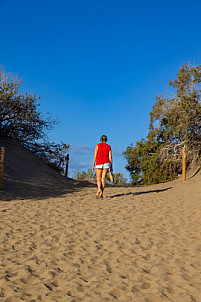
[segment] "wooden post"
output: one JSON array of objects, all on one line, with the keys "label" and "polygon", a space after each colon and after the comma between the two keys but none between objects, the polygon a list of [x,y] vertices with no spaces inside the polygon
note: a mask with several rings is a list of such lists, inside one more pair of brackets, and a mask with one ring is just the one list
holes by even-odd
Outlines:
[{"label": "wooden post", "polygon": [[185,182],[186,180],[186,148],[184,145],[182,152],[182,181]]},{"label": "wooden post", "polygon": [[5,156],[5,147],[1,147],[1,151],[0,166],[0,190],[3,190],[3,184],[4,176],[4,172]]},{"label": "wooden post", "polygon": [[65,177],[69,176],[68,175],[68,167],[69,159],[69,155],[68,153],[65,159],[66,161]]}]

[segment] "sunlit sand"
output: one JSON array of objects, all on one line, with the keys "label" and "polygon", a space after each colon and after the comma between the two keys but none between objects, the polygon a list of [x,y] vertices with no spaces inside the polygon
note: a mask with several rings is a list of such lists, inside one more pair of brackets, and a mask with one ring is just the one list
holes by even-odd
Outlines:
[{"label": "sunlit sand", "polygon": [[[169,183],[143,187],[106,187],[104,200],[95,199],[96,187],[91,184],[74,182],[65,182],[59,185],[62,180],[41,167],[39,179],[35,179],[31,173],[27,182],[19,178],[15,192],[8,193],[9,177],[5,191],[0,193],[1,200],[0,237],[1,241],[0,250],[1,257],[0,268],[0,301],[10,302],[27,301],[120,301],[124,302],[139,301],[149,302],[166,301],[182,302],[193,301],[201,301],[201,234],[200,230],[201,212],[201,174],[188,179],[186,183],[182,183],[180,179]],[[23,188],[30,189],[32,181],[35,185],[33,190],[29,197]],[[36,163],[32,159],[32,165]],[[45,180],[47,185],[43,187]]]}]

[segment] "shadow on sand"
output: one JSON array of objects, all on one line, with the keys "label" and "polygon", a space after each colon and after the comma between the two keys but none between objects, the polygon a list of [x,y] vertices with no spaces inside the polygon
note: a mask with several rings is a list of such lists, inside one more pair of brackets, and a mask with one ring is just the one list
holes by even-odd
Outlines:
[{"label": "shadow on sand", "polygon": [[120,197],[130,195],[136,196],[137,195],[145,194],[154,193],[158,193],[163,192],[167,190],[172,189],[172,187],[167,188],[158,190],[151,190],[147,191],[137,192],[132,193],[132,192],[120,194],[115,194],[117,195],[110,196],[110,198]]},{"label": "shadow on sand", "polygon": [[44,180],[41,182],[35,181],[27,181],[16,179],[6,179],[4,186],[4,190],[2,192],[0,189],[0,201],[6,201],[32,199],[45,199],[50,198],[61,197],[68,193],[72,193],[77,192],[87,187],[95,187],[95,185],[87,181],[77,181],[70,179],[60,178],[59,180],[55,178],[55,181],[51,180]]}]

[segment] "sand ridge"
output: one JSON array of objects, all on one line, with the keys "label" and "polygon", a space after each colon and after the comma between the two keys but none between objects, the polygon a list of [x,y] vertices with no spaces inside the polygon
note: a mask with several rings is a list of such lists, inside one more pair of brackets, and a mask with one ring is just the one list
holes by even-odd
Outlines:
[{"label": "sand ridge", "polygon": [[4,201],[0,203],[1,211],[0,226],[1,230],[0,237],[1,242],[0,249],[1,258],[0,267],[0,301],[8,302],[25,301],[75,301],[99,301],[145,302],[172,301],[176,302],[201,301],[201,234],[200,230],[201,212],[201,194],[200,183],[201,179],[200,174],[183,184],[179,181],[147,187],[107,187],[104,200],[95,200],[96,187],[81,187],[76,191],[64,194],[60,196],[43,199],[31,199]]}]

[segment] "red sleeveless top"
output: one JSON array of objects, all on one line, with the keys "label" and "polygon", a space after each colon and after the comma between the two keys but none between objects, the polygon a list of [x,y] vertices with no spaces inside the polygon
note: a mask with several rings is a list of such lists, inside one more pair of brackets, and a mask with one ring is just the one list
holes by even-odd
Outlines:
[{"label": "red sleeveless top", "polygon": [[102,164],[109,163],[109,152],[111,149],[111,148],[108,144],[104,143],[99,143],[98,146],[98,150],[96,160],[96,165],[100,165]]}]

